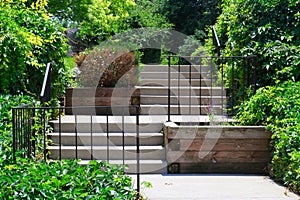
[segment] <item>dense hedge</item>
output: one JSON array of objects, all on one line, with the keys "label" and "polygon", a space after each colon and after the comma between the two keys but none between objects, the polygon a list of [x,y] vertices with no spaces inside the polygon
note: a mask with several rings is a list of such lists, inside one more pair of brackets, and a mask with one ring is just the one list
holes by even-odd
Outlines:
[{"label": "dense hedge", "polygon": [[271,86],[259,89],[255,95],[247,102],[243,104],[237,116],[237,118],[242,125],[266,125],[268,129],[273,132],[272,143],[274,153],[272,161],[272,166],[271,175],[277,180],[282,181],[292,190],[300,193],[300,82],[286,82],[280,85],[271,87]]}]

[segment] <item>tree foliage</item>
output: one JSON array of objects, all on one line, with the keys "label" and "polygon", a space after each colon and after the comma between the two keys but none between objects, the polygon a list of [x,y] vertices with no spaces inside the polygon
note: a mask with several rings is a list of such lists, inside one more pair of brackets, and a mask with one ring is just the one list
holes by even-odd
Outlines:
[{"label": "tree foliage", "polygon": [[163,14],[159,13],[159,6],[160,8],[159,0],[91,0],[86,0],[82,1],[74,0],[49,0],[48,8],[56,20],[57,18],[61,24],[68,28],[78,28],[78,39],[87,47],[91,47],[100,43],[105,40],[109,39],[116,34],[136,28],[147,27],[157,27],[162,28],[171,26],[167,19]]},{"label": "tree foliage", "polygon": [[60,94],[68,84],[69,78],[68,69],[64,66],[64,62],[63,58],[66,52],[66,43],[63,31],[60,25],[51,20],[45,9],[46,1],[38,1],[31,3],[25,0],[19,1],[2,1],[0,9],[0,89],[0,93],[11,94],[29,94],[38,97],[42,86],[46,64],[51,61],[52,67],[52,80],[53,96]]},{"label": "tree foliage", "polygon": [[160,0],[162,5],[161,9],[161,13],[165,13],[170,22],[174,24],[175,30],[188,35],[196,35],[198,39],[202,40],[207,37],[207,33],[206,28],[214,24],[216,20],[220,13],[220,8],[221,0],[182,0],[178,1],[164,0]]},{"label": "tree foliage", "polygon": [[226,56],[245,55],[258,55],[258,60],[257,67],[258,81],[260,86],[272,84],[287,80],[300,80],[300,60],[299,56],[300,52],[300,16],[299,12],[300,0],[295,0],[291,1],[285,0],[275,1],[259,0],[248,0],[244,1],[240,0],[224,0],[222,6],[222,12],[216,24],[218,35],[225,51],[221,53]]}]

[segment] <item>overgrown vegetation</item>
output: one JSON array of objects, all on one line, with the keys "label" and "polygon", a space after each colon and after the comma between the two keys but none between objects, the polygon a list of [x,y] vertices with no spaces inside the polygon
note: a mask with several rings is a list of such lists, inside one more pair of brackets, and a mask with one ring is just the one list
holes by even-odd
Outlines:
[{"label": "overgrown vegetation", "polygon": [[260,88],[255,95],[251,97],[249,101],[244,103],[241,107],[237,117],[242,125],[265,125],[269,130],[273,132],[272,143],[274,155],[273,154],[271,174],[276,180],[281,181],[293,191],[300,193],[300,111],[300,82],[292,82],[291,81],[275,86],[269,86],[264,88]]},{"label": "overgrown vegetation", "polygon": [[42,86],[45,71],[47,62],[51,62],[52,70],[52,93],[54,97],[61,95],[69,84],[70,80],[70,74],[68,69],[64,64],[64,58],[67,46],[65,37],[61,26],[50,18],[45,7],[45,1],[38,1],[32,5],[27,5],[28,1],[1,1],[0,10],[0,78],[0,94],[25,94],[38,97]]},{"label": "overgrown vegetation", "polygon": [[110,165],[104,162],[99,163],[94,161],[85,166],[79,165],[77,161],[63,161],[51,162],[37,161],[30,158],[24,159],[20,157],[23,152],[17,152],[16,162],[13,161],[12,150],[12,108],[17,106],[34,102],[34,98],[28,96],[14,95],[0,95],[0,185],[0,199],[134,199],[138,196],[133,186],[132,179],[124,174],[124,167],[115,165]]},{"label": "overgrown vegetation", "polygon": [[263,86],[272,85],[288,80],[300,81],[300,61],[299,57],[300,51],[300,16],[299,12],[300,0],[289,1],[285,0],[277,1],[271,1],[263,0],[259,1],[249,0],[224,0],[222,6],[222,13],[219,17],[216,24],[217,33],[220,38],[220,42],[223,46],[222,56],[258,55],[257,66],[257,82],[259,87]]},{"label": "overgrown vegetation", "polygon": [[123,168],[116,165],[110,165],[104,162],[91,161],[88,165],[79,165],[77,161],[37,162],[32,162],[28,160],[19,160],[20,163],[5,165],[3,165],[0,159],[0,177],[0,198],[3,199],[115,199],[130,200],[135,199],[137,194],[133,187],[131,178],[125,175]]},{"label": "overgrown vegetation", "polygon": [[28,96],[14,95],[0,95],[0,159],[2,164],[5,163],[9,163],[12,159],[12,138],[13,140],[12,133],[12,108],[24,104],[26,104],[34,102],[34,98]]}]

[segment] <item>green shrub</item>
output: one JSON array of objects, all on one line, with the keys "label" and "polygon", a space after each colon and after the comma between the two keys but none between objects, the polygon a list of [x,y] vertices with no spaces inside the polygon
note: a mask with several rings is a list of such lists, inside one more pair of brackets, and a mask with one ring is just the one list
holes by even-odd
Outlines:
[{"label": "green shrub", "polygon": [[238,114],[237,113],[237,118],[242,125],[266,125],[268,129],[273,132],[272,139],[272,145],[274,149],[274,153],[272,161],[272,166],[271,175],[277,180],[282,181],[291,189],[299,193],[300,191],[300,82],[286,82],[280,85],[271,87],[260,88],[254,96],[250,98],[250,100],[242,105]]},{"label": "green shrub", "polygon": [[[300,50],[300,40],[298,36],[300,32],[299,8],[300,0],[287,1],[249,0],[224,0],[222,3],[222,13],[219,17],[216,24],[217,33],[219,37],[222,48],[222,55],[227,56],[254,55],[258,55],[257,66],[257,74],[258,86],[263,86],[272,85],[289,80],[300,81],[300,70],[299,72],[300,62],[299,56]],[[215,49],[211,43],[210,48]]]},{"label": "green shrub", "polygon": [[12,158],[11,156],[12,150],[12,111],[11,109],[20,105],[34,102],[34,98],[28,96],[14,95],[16,96],[8,95],[0,95],[0,161],[1,159],[6,162],[10,162]]},{"label": "green shrub", "polygon": [[135,86],[137,82],[138,78],[138,59],[133,51],[120,50],[106,47],[102,48],[93,50],[86,56],[84,61],[80,67],[81,72],[78,77],[81,85],[85,87],[115,87],[116,85],[119,87],[126,87]]},{"label": "green shrub", "polygon": [[5,94],[27,94],[33,96],[38,97],[40,93],[47,63],[51,61],[52,71],[52,93],[54,97],[62,94],[69,83],[71,76],[64,64],[64,59],[67,47],[65,38],[62,27],[57,23],[51,19],[44,7],[44,1],[39,1],[31,5],[25,5],[29,1],[23,0],[18,2],[6,1],[2,1],[0,7],[0,93]]},{"label": "green shrub", "polygon": [[117,199],[122,200],[131,199],[135,199],[137,194],[133,188],[131,178],[125,175],[122,167],[115,165],[110,165],[104,162],[91,161],[88,165],[79,165],[77,161],[39,162],[33,162],[22,159],[20,163],[3,166],[0,169],[0,198],[3,199],[96,199]]}]

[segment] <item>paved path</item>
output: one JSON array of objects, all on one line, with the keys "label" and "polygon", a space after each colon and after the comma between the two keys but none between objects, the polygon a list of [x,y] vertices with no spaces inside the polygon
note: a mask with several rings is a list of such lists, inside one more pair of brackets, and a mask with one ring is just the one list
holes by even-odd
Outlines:
[{"label": "paved path", "polygon": [[216,200],[220,199],[225,200],[300,200],[300,197],[290,192],[285,188],[275,183],[269,178],[266,176],[242,175],[141,175],[141,182],[146,181],[151,182],[153,187],[150,189],[142,187],[141,190],[145,197],[151,200],[157,200],[161,199],[172,200]]}]

